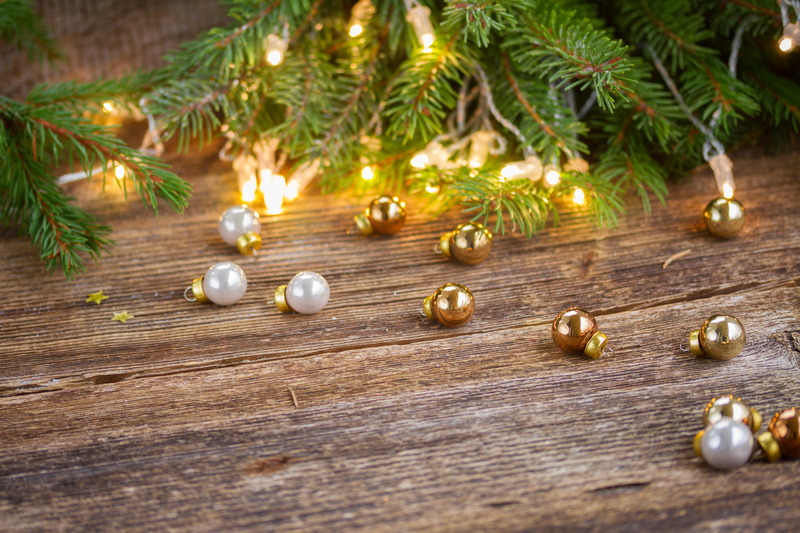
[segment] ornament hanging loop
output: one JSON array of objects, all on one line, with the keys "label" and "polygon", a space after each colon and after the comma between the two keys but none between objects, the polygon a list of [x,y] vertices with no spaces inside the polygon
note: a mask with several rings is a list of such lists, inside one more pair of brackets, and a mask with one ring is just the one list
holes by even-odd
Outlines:
[{"label": "ornament hanging loop", "polygon": [[194,296],[190,297],[188,295],[189,292],[192,291],[192,287],[190,286],[185,289],[184,293],[184,297],[187,301],[191,302],[195,302],[198,300]]},{"label": "ornament hanging loop", "polygon": [[691,339],[687,337],[682,340],[679,346],[679,349],[683,352],[689,352],[690,350],[689,346],[690,340]]}]

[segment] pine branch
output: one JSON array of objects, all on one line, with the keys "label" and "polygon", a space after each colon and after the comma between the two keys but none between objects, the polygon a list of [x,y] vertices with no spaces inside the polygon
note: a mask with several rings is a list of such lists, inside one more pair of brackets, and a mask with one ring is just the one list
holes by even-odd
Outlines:
[{"label": "pine branch", "polygon": [[598,22],[581,16],[575,10],[557,9],[549,3],[547,7],[540,7],[525,14],[517,27],[512,29],[502,45],[507,49],[516,69],[531,75],[544,78],[558,88],[569,89],[574,88],[593,89],[597,95],[598,103],[603,109],[614,110],[615,97],[624,97],[622,87],[632,66],[627,56],[627,47],[620,41],[611,38],[608,30],[597,27]]},{"label": "pine branch", "polygon": [[15,48],[26,52],[30,61],[54,63],[63,58],[54,39],[51,38],[48,30],[39,16],[33,9],[31,0],[1,0],[0,5],[0,39],[7,41]]},{"label": "pine branch", "polygon": [[394,89],[387,101],[386,115],[390,122],[389,132],[403,135],[406,140],[412,139],[418,132],[423,139],[428,139],[439,132],[449,111],[455,107],[459,95],[452,85],[458,82],[467,70],[467,58],[462,55],[457,43],[459,32],[451,35],[438,36],[445,43],[439,47],[435,44],[431,52],[420,51],[413,55],[400,66],[401,73],[395,83]]},{"label": "pine branch", "polygon": [[515,25],[516,20],[512,11],[525,8],[524,2],[516,0],[497,1],[487,0],[469,0],[465,1],[447,0],[443,13],[442,26],[453,31],[463,29],[464,40],[474,39],[478,47],[486,47],[490,44],[493,32],[502,32]]}]

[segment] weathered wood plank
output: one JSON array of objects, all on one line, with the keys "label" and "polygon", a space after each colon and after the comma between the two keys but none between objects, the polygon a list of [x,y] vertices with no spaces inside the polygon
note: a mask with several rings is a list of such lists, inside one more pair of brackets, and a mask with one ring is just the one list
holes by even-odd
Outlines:
[{"label": "weathered wood plank", "polygon": [[[573,219],[532,239],[498,238],[491,258],[474,269],[447,262],[431,252],[438,235],[462,219],[456,212],[432,222],[413,212],[407,228],[395,238],[368,240],[345,233],[362,200],[308,196],[265,224],[265,253],[253,260],[236,256],[217,237],[214,219],[235,200],[233,174],[206,153],[173,161],[197,189],[192,206],[183,217],[164,211],[155,221],[141,206],[90,182],[72,186],[80,201],[116,225],[117,253],[74,282],[46,276],[21,236],[0,241],[7,267],[0,272],[0,393],[0,514],[7,529],[356,530],[490,530],[549,529],[794,530],[800,462],[758,463],[728,474],[711,471],[693,457],[690,440],[699,427],[702,406],[713,394],[737,393],[768,414],[800,398],[800,292],[797,155],[774,159],[755,153],[736,157],[737,185],[750,217],[744,235],[726,243],[708,237],[697,220],[714,189],[708,172],[673,188],[666,207],[656,206],[650,218],[633,210],[617,231],[596,231],[588,222]],[[595,311],[617,354],[593,361],[557,353],[549,336],[549,323],[558,311],[575,303]],[[748,344],[742,356],[724,364],[679,352],[678,343],[708,315],[720,311],[735,313],[748,329]],[[251,281],[247,297],[232,308],[190,305],[180,295],[187,282],[214,262],[233,259],[243,264]],[[323,272],[332,284],[330,307],[314,317],[283,315],[266,305],[267,292],[305,267]],[[451,279],[467,284],[476,295],[479,310],[470,325],[453,331],[429,323],[416,312],[423,296]],[[101,287],[112,297],[100,306],[84,304],[85,294]],[[137,317],[125,325],[109,322],[111,311],[126,309]],[[663,259],[687,247],[694,252],[662,270]]]}]

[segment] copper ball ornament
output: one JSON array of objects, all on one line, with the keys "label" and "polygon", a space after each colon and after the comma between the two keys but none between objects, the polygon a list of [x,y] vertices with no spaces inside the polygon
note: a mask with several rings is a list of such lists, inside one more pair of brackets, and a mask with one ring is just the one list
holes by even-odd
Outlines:
[{"label": "copper ball ornament", "polygon": [[705,355],[720,360],[729,360],[739,355],[745,346],[746,336],[744,328],[740,321],[734,317],[727,315],[714,315],[705,321],[698,330],[692,331],[690,335],[690,351],[696,355]]},{"label": "copper ball ornament", "polygon": [[779,447],[781,455],[788,458],[796,458],[800,457],[800,411],[796,408],[788,408],[776,414],[769,423],[769,433],[773,436]]},{"label": "copper ball ornament", "polygon": [[598,358],[603,352],[608,342],[607,336],[599,331],[596,320],[588,311],[575,307],[571,307],[558,314],[552,325],[552,333],[553,339],[557,346],[566,352],[575,353],[581,352],[593,359]]},{"label": "copper ball ornament", "polygon": [[356,224],[361,232],[367,236],[377,233],[383,235],[389,235],[399,232],[405,223],[406,219],[405,203],[398,198],[386,195],[383,195],[373,200],[363,213],[361,213],[355,217]]},{"label": "copper ball ornament", "polygon": [[709,233],[717,237],[725,239],[730,238],[739,233],[743,226],[745,221],[745,211],[741,203],[734,199],[718,198],[711,201],[705,208],[703,212],[704,221]]},{"label": "copper ball ornament", "polygon": [[425,299],[423,303],[423,313],[428,318],[434,320],[447,327],[457,327],[467,323],[472,318],[476,306],[474,298],[470,290],[465,286],[455,283],[447,283]]},{"label": "copper ball ornament", "polygon": [[493,235],[481,224],[469,222],[458,225],[454,230],[441,236],[440,245],[443,255],[449,258],[453,258],[461,263],[471,265],[477,264],[485,260],[491,251]]},{"label": "copper ball ornament", "polygon": [[730,418],[748,425],[754,433],[758,431],[761,425],[762,419],[760,413],[739,398],[737,398],[732,395],[713,398],[706,407],[703,414],[703,426],[706,427],[714,424],[724,418]]}]

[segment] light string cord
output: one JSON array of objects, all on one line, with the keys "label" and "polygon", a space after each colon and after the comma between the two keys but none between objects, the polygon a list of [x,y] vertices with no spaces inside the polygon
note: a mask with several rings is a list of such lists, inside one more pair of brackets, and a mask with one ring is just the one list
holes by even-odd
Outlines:
[{"label": "light string cord", "polygon": [[[713,132],[717,125],[721,115],[722,105],[715,111],[708,126],[697,118],[685,102],[676,85],[653,48],[647,44],[645,48],[659,73],[677,101],[679,106],[693,124],[707,137],[703,147],[703,156],[706,161],[717,155],[725,155],[725,148]],[[731,75],[735,78],[737,73],[737,66],[739,54],[743,40],[744,33],[749,25],[756,19],[756,15],[750,14],[740,25],[732,41],[730,55],[728,64]]]},{"label": "light string cord", "polygon": [[795,21],[797,22],[800,15],[800,0],[781,0],[780,4],[781,16],[781,20],[784,27],[791,24],[790,19],[789,11],[789,7],[792,7],[795,13]]},{"label": "light string cord", "polygon": [[665,83],[672,93],[681,109],[692,123],[696,127],[706,136],[708,147],[716,150],[716,154],[712,155],[710,150],[706,151],[707,145],[703,146],[703,157],[707,162],[715,155],[721,155],[725,153],[724,145],[718,139],[710,128],[696,117],[686,103],[674,82],[658,56],[651,46],[647,45],[645,49],[650,56],[654,65],[662,77]]}]

